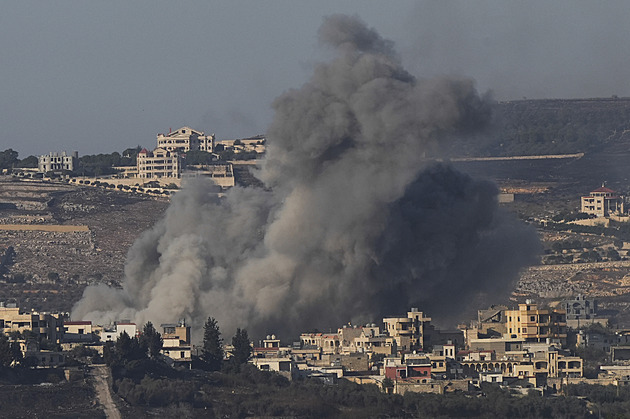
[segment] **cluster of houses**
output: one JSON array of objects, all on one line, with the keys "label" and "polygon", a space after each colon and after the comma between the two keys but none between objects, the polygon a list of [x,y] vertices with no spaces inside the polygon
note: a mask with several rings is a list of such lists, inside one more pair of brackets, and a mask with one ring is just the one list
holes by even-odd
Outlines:
[{"label": "cluster of houses", "polygon": [[[137,182],[144,183],[153,181],[168,184],[173,183],[179,186],[182,178],[203,176],[210,178],[214,183],[223,188],[228,188],[234,186],[234,179],[232,163],[215,161],[211,164],[199,165],[187,164],[186,153],[193,151],[203,151],[211,154],[218,160],[216,152],[229,150],[236,154],[248,152],[265,153],[265,137],[261,135],[243,139],[231,140],[216,140],[214,134],[207,135],[203,132],[185,126],[165,134],[161,133],[157,134],[157,148],[150,150],[144,148],[138,152],[135,166],[124,166],[116,167],[119,174],[115,179],[114,183],[124,185],[133,185]],[[72,171],[78,168],[78,151],[70,154],[63,152],[52,152],[38,157],[38,173]]]},{"label": "cluster of houses", "polygon": [[[552,308],[542,308],[529,300],[512,309],[500,305],[478,311],[478,318],[467,325],[461,325],[455,330],[439,330],[425,313],[413,307],[405,315],[385,316],[381,325],[371,323],[364,326],[345,325],[330,333],[301,333],[299,341],[284,346],[278,337],[270,335],[252,347],[251,363],[262,370],[276,372],[289,378],[307,377],[333,383],[342,378],[363,384],[372,383],[380,385],[385,391],[403,394],[408,391],[441,393],[458,390],[469,390],[483,382],[497,383],[526,391],[532,388],[557,388],[565,384],[584,381],[584,361],[571,353],[576,346],[593,347],[610,353],[611,364],[601,367],[596,383],[624,385],[630,383],[630,331],[616,331],[603,327],[581,327],[590,324],[605,323],[606,319],[597,318],[597,306],[594,300],[579,296]],[[135,337],[141,332],[135,324],[123,321],[107,327],[94,325],[88,321],[72,321],[64,314],[24,312],[15,304],[1,304],[0,309],[0,327],[5,334],[28,331],[60,346],[61,350],[42,350],[35,340],[19,339],[24,356],[36,360],[37,367],[63,366],[67,352],[78,346],[85,346],[100,350],[107,341],[116,341],[123,332]],[[181,321],[176,324],[161,324],[163,358],[172,365],[190,368],[195,351],[201,349],[193,347],[190,327]]]},{"label": "cluster of houses", "polygon": [[[483,382],[497,383],[526,391],[532,388],[558,388],[565,384],[585,381],[583,359],[572,354],[575,345],[590,346],[591,342],[610,341],[610,346],[602,348],[612,353],[613,365],[602,367],[596,383],[624,385],[628,384],[630,375],[630,331],[612,332],[608,329],[574,329],[579,323],[583,326],[607,321],[596,316],[596,303],[579,295],[555,308],[540,308],[533,301],[527,301],[513,310],[500,305],[479,311],[477,320],[450,331],[438,330],[424,313],[413,308],[404,315],[384,317],[382,328],[373,323],[362,326],[347,325],[339,328],[336,333],[302,333],[300,341],[284,347],[273,334],[262,341],[260,347],[254,348],[252,363],[260,369],[275,371],[291,379],[299,376],[319,378],[328,382],[343,378],[360,383],[375,383],[390,392],[403,394],[407,391],[441,393],[458,390],[469,390]],[[602,338],[598,331],[606,330],[610,336]]]},{"label": "cluster of houses", "polygon": [[[137,336],[141,332],[135,323],[124,321],[118,322],[112,325],[104,326],[93,325],[91,321],[70,321],[68,313],[56,313],[29,311],[24,311],[15,303],[0,303],[0,330],[6,335],[10,337],[17,332],[22,336],[15,339],[20,345],[23,357],[33,360],[33,366],[42,367],[50,367],[65,365],[67,353],[80,346],[91,348],[102,354],[103,346],[106,342],[115,342],[124,332],[131,337]],[[160,330],[163,340],[162,354],[165,361],[171,365],[190,367],[192,360],[192,353],[191,328],[182,320],[175,324],[162,324]],[[41,341],[49,342],[49,346],[57,349],[42,349]],[[35,339],[30,339],[24,335],[29,335]]]}]

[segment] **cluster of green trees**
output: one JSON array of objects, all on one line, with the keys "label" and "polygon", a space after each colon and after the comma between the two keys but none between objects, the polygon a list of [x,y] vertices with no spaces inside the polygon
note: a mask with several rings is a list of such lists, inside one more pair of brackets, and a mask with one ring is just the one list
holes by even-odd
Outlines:
[{"label": "cluster of green trees", "polygon": [[563,211],[557,214],[552,217],[552,221],[557,222],[569,222],[578,220],[582,220],[591,218],[595,218],[592,215],[581,212]]},{"label": "cluster of green trees", "polygon": [[0,169],[27,168],[34,168],[38,166],[38,158],[34,156],[29,156],[24,159],[20,160],[18,157],[18,152],[10,148],[0,152]]},{"label": "cluster of green trees", "polygon": [[[222,338],[218,323],[215,318],[209,317],[204,326],[204,333],[201,357],[193,364],[206,370],[217,371],[224,369],[237,370],[250,359],[252,354],[251,341],[246,330],[238,328],[231,342],[233,347],[232,356],[226,362]],[[139,336],[130,337],[126,332],[122,333],[115,343],[109,342],[104,348],[104,358],[107,364],[113,368],[124,366],[131,362],[146,359],[158,360],[163,343],[162,336],[155,328],[151,322],[147,322]]]},{"label": "cluster of green trees", "polygon": [[562,241],[557,241],[553,243],[551,247],[554,252],[559,253],[565,250],[571,250],[587,248],[593,248],[594,246],[593,244],[587,241],[583,242],[579,240],[560,240]]},{"label": "cluster of green trees", "polygon": [[488,154],[497,155],[554,154],[584,152],[599,147],[606,142],[618,140],[623,132],[630,128],[630,100],[539,100],[529,101],[525,100],[497,104],[494,109],[494,117],[496,128],[493,140],[484,151]]},{"label": "cluster of green trees", "polygon": [[[148,321],[139,337],[130,337],[124,332],[115,343],[111,343],[104,348],[104,359],[111,369],[114,377],[114,391],[133,405],[166,406],[173,404],[192,403],[200,404],[205,407],[212,406],[210,400],[199,394],[203,387],[208,385],[207,381],[197,382],[199,375],[189,377],[184,371],[171,368],[161,361],[159,355],[163,342],[160,334]],[[193,367],[198,373],[217,373],[221,371],[221,377],[238,374],[249,368],[248,361],[251,357],[251,342],[245,329],[238,329],[231,342],[233,347],[232,356],[226,361],[221,333],[217,320],[210,316],[204,326],[203,346],[200,357],[193,356]]]},{"label": "cluster of green trees", "polygon": [[139,363],[129,368],[128,375],[115,383],[117,393],[132,405],[156,407],[177,406],[187,406],[190,417],[195,415],[195,411],[203,411],[205,416],[214,417],[401,417],[426,418],[477,418],[500,417],[539,418],[593,418],[588,401],[578,397],[581,393],[573,390],[571,395],[544,398],[535,392],[526,396],[517,395],[486,382],[475,396],[462,393],[442,394],[428,394],[408,392],[403,396],[383,393],[376,385],[359,385],[343,379],[334,385],[328,385],[314,379],[298,379],[291,381],[275,373],[260,371],[252,365],[246,364],[239,370],[217,372],[161,370],[153,367],[149,373],[138,374]]},{"label": "cluster of green trees", "polygon": [[163,342],[162,336],[155,328],[149,320],[143,327],[142,333],[138,336],[130,337],[125,331],[119,336],[115,344],[109,343],[104,346],[103,355],[106,363],[113,369],[124,366],[130,362],[145,359],[157,359],[162,348]]},{"label": "cluster of green trees", "polygon": [[610,219],[608,228],[600,225],[591,226],[572,224],[562,222],[541,224],[540,227],[543,229],[557,231],[569,231],[577,233],[583,233],[588,234],[601,235],[614,238],[617,242],[626,241],[630,241],[630,223],[616,222]]},{"label": "cluster of green trees", "polygon": [[14,259],[16,255],[16,253],[13,246],[8,246],[5,250],[0,257],[0,279],[5,279],[5,275],[9,274],[9,267],[14,263]]},{"label": "cluster of green trees", "polygon": [[202,364],[202,368],[212,371],[218,371],[224,369],[234,370],[238,371],[242,365],[246,364],[252,355],[251,340],[250,340],[246,329],[237,328],[236,334],[232,338],[232,355],[227,363],[224,362],[225,354],[223,348],[223,340],[217,320],[213,317],[209,317],[204,326],[204,333],[201,360]]},{"label": "cluster of green trees", "polygon": [[564,392],[567,396],[574,397],[580,397],[588,399],[591,403],[591,409],[595,417],[618,418],[624,418],[629,416],[630,408],[630,389],[626,386],[619,387],[617,386],[610,386],[579,384],[565,386]]},{"label": "cluster of green trees", "polygon": [[592,100],[524,100],[496,103],[492,108],[492,121],[489,127],[473,141],[469,139],[456,139],[452,145],[453,155],[488,156],[502,156],[573,153],[584,152],[599,148],[603,145],[624,140],[624,134],[630,127],[630,99],[594,99]]},{"label": "cluster of green trees", "polygon": [[0,367],[6,368],[16,364],[19,364],[23,359],[22,353],[20,349],[19,343],[14,340],[9,340],[9,337],[3,333],[0,333]]}]

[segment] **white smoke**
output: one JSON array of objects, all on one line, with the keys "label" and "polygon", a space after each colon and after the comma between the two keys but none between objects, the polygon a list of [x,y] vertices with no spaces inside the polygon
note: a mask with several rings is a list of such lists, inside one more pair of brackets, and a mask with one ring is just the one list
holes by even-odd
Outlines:
[{"label": "white smoke", "polygon": [[406,311],[410,306],[419,306],[435,316],[449,314],[451,319],[488,293],[499,297],[512,288],[519,269],[531,261],[537,250],[536,235],[499,211],[496,200],[497,189],[489,183],[475,181],[446,165],[429,163],[428,159],[447,138],[483,125],[489,119],[489,100],[478,95],[471,80],[444,78],[418,81],[403,69],[392,45],[356,17],[329,16],[319,30],[320,41],[336,50],[335,60],[318,65],[310,81],[299,89],[288,91],[274,101],[275,118],[267,133],[268,154],[259,175],[267,188],[233,188],[219,200],[210,184],[199,181],[190,184],[175,196],[163,220],[137,240],[129,252],[122,290],[102,286],[88,287],[72,312],[73,317],[104,323],[123,318],[158,324],[185,318],[198,330],[209,316],[215,317],[227,335],[240,326],[254,334],[295,333],[316,327],[335,327],[350,320],[374,321],[386,313]]}]

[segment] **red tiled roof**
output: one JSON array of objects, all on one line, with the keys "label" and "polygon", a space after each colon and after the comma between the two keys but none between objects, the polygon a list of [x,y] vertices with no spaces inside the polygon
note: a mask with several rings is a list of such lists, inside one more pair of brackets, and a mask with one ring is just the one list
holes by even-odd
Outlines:
[{"label": "red tiled roof", "polygon": [[613,193],[615,193],[616,192],[608,188],[602,186],[602,187],[596,189],[592,191],[591,192],[591,193],[596,192]]}]

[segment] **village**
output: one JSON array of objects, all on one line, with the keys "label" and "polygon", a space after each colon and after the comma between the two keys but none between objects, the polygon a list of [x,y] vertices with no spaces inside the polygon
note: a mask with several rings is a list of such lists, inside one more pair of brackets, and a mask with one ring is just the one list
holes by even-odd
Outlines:
[{"label": "village", "polygon": [[[571,236],[570,228],[606,228],[628,222],[627,198],[604,185],[573,199],[574,212],[534,219],[546,236],[546,249],[539,265],[526,269],[509,301],[477,309],[477,318],[447,330],[435,326],[444,323],[419,307],[400,307],[400,311],[366,324],[329,325],[329,332],[304,331],[298,336],[256,336],[250,341],[244,362],[264,373],[278,375],[292,382],[312,381],[325,386],[336,386],[346,382],[375,387],[385,394],[480,394],[491,385],[523,396],[534,393],[545,396],[561,394],[567,386],[585,384],[622,388],[630,384],[630,329],[626,327],[622,311],[610,309],[624,304],[621,300],[611,306],[608,299],[627,294],[628,242],[600,235]],[[89,218],[110,200],[85,200],[91,190],[132,197],[150,197],[150,201],[132,201],[128,215],[145,212],[130,209],[138,205],[156,205],[162,209],[184,183],[200,176],[213,182],[219,195],[237,184],[236,165],[255,167],[255,161],[225,161],[217,152],[264,154],[264,137],[224,142],[190,127],[182,127],[167,134],[158,134],[155,150],[136,149],[135,165],[114,167],[115,174],[96,176],[78,175],[78,153],[54,152],[39,156],[37,168],[13,168],[6,176],[31,188],[28,193],[7,194],[14,186],[5,187],[2,201],[10,207],[1,222],[3,232],[4,302],[0,304],[0,325],[4,328],[5,368],[61,371],[68,382],[82,382],[111,361],[111,352],[122,342],[146,340],[146,326],[127,319],[104,325],[70,317],[67,304],[58,309],[55,304],[66,291],[100,283],[119,286],[122,273],[118,261],[124,258],[124,249],[119,249],[125,226],[121,226],[114,242],[109,237],[117,227],[93,225]],[[186,319],[173,319],[173,323],[156,325],[160,345],[143,354],[178,371],[206,369],[207,342],[199,329],[194,331]],[[498,199],[502,206],[518,205],[526,194],[504,185]],[[99,276],[81,276],[70,268],[85,257]],[[236,350],[227,336],[221,347],[223,365],[232,365]],[[583,280],[592,271],[610,276],[610,281]],[[64,198],[73,190],[83,191],[81,201]],[[47,254],[58,262],[53,273],[45,260]],[[32,288],[31,294],[10,295],[21,287]],[[545,230],[560,225],[568,229],[554,234]],[[200,152],[205,159],[200,165],[193,157]],[[45,250],[38,242],[43,238],[48,244]],[[61,212],[46,213],[60,205]],[[46,310],[34,309],[44,301]],[[50,192],[37,192],[43,184]],[[85,225],[75,224],[74,219],[84,220]],[[150,220],[141,221],[147,229]]]},{"label": "village", "polygon": [[[361,326],[348,324],[339,327],[335,333],[306,332],[299,335],[299,340],[284,342],[276,335],[269,335],[251,345],[251,354],[247,361],[259,369],[279,374],[289,379],[314,379],[330,385],[343,378],[361,384],[376,384],[387,393],[426,392],[440,394],[461,391],[476,391],[484,381],[526,393],[533,389],[545,394],[560,391],[564,385],[582,383],[621,386],[630,384],[630,330],[615,330],[607,327],[607,319],[598,316],[597,301],[577,295],[554,308],[544,308],[529,300],[511,309],[505,306],[494,306],[478,311],[478,318],[453,330],[441,330],[432,324],[432,318],[415,307],[405,313],[383,318],[381,324],[372,323]],[[0,307],[0,327],[7,338],[6,345],[19,345],[20,353],[4,363],[8,366],[26,365],[32,368],[63,368],[78,348],[89,349],[101,363],[104,349],[126,335],[127,339],[141,337],[143,328],[129,321],[122,321],[106,326],[93,324],[89,321],[70,320],[67,313],[24,312],[14,303],[3,303]],[[191,328],[184,319],[175,323],[160,325],[161,342],[159,359],[173,367],[191,369],[203,355],[206,343],[197,345],[201,337],[191,335]],[[594,351],[604,353],[608,361],[594,368],[575,353],[589,353]],[[75,366],[65,368],[67,379],[72,380],[83,377],[84,370]],[[226,343],[223,348],[227,361],[232,355],[233,347]]]}]

